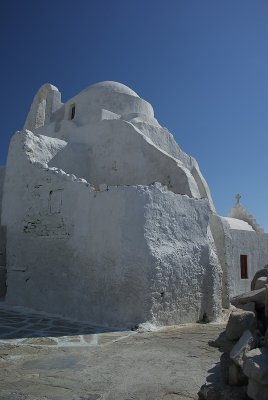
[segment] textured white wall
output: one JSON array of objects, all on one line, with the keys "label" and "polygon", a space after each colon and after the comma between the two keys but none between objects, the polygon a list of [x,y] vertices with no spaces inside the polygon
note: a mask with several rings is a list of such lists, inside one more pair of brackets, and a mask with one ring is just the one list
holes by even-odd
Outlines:
[{"label": "textured white wall", "polygon": [[[33,130],[17,133],[12,139],[9,151],[4,188],[2,224],[7,226],[7,257],[8,283],[7,302],[22,305],[100,324],[130,326],[146,321],[168,324],[195,321],[206,316],[215,320],[223,305],[228,308],[230,297],[249,289],[251,280],[256,270],[268,263],[268,235],[231,229],[227,222],[216,214],[208,186],[200,171],[196,161],[181,150],[168,130],[161,127],[155,118],[152,106],[124,85],[113,82],[103,82],[86,89],[63,105],[60,101],[60,92],[53,85],[43,85],[34,98],[25,126]],[[247,254],[249,263],[249,280],[240,280],[240,254]],[[0,248],[5,246],[6,229],[0,228]],[[1,198],[4,169],[0,169],[0,203]],[[70,110],[75,104],[75,117],[70,120]]]},{"label": "textured white wall", "polygon": [[[96,191],[87,183],[56,169],[48,169],[45,164],[65,142],[39,138],[28,132],[14,135],[10,148],[7,167],[7,177],[3,202],[3,221],[7,226],[8,247],[7,252],[8,282],[7,303],[26,306],[100,324],[115,326],[132,326],[138,323],[148,321],[166,324],[195,321],[206,315],[211,319],[216,318],[221,308],[221,272],[208,226],[210,211],[207,200],[192,199],[187,196],[177,195],[158,184],[152,185],[101,187],[101,191]],[[46,155],[40,163],[40,154]]]},{"label": "textured white wall", "polygon": [[29,112],[24,125],[24,129],[34,130],[44,125],[49,123],[52,115],[56,110],[62,106],[61,99],[61,95],[57,88],[52,85],[47,83],[41,86],[41,87],[36,94],[34,98]]},{"label": "textured white wall", "polygon": [[[231,284],[231,296],[236,295],[250,290],[251,281],[256,272],[268,264],[268,234],[264,233],[236,230],[231,230],[232,242],[232,256],[230,257],[232,270],[230,273],[232,277]],[[241,279],[240,272],[240,254],[248,255],[248,279]]]},{"label": "textured white wall", "polygon": [[[70,110],[73,104],[76,108],[74,120],[79,126],[84,125],[98,121],[100,121],[102,113],[102,109],[108,110],[116,114],[123,115],[133,113],[145,114],[153,119],[154,115],[153,107],[147,102],[139,97],[130,89],[123,85],[116,83],[113,87],[119,85],[119,89],[123,86],[123,91],[119,92],[112,90],[108,82],[103,85],[101,84],[93,85],[79,93],[79,94],[67,101],[64,106],[64,119],[70,119]],[[55,120],[59,120],[58,118],[59,112],[55,116]]]},{"label": "textured white wall", "polygon": [[[228,307],[229,299],[236,295],[245,292],[250,291],[250,287],[251,281],[256,272],[268,264],[268,234],[252,231],[241,230],[235,229],[231,229],[229,224],[226,218],[215,215],[210,216],[210,225],[217,250],[223,273],[223,287],[222,291],[223,295],[223,305]],[[248,256],[248,279],[241,279],[240,260],[240,255],[242,254]]]},{"label": "textured white wall", "polygon": [[232,274],[231,262],[232,254],[232,238],[229,226],[223,218],[215,214],[211,214],[209,223],[213,237],[216,248],[217,255],[221,265],[222,271],[222,304],[224,308],[229,308],[230,304],[231,286]]},{"label": "textured white wall", "polygon": [[169,155],[156,146],[144,135],[129,123],[121,120],[105,120],[95,126],[90,135],[83,136],[83,143],[69,143],[49,162],[49,166],[58,167],[69,173],[73,173],[93,184],[98,185],[104,183],[111,185],[131,185],[142,184],[147,185],[157,181],[167,185],[170,189],[176,193],[185,194],[198,198],[200,197],[198,187],[193,177],[185,166],[179,161]]},{"label": "textured white wall", "polygon": [[[147,184],[157,180],[174,188],[175,193],[185,193],[197,198],[202,197],[208,198],[211,210],[215,210],[208,186],[200,171],[196,160],[184,153],[175,141],[172,135],[166,128],[162,128],[154,117],[153,107],[124,85],[114,82],[104,82],[91,86],[68,101],[51,115],[50,121],[36,129],[35,133],[58,138],[70,142],[62,155],[58,155],[57,160],[52,160],[51,165],[62,165],[59,167],[99,184],[99,178],[105,183],[113,185],[122,184]],[[73,106],[75,106],[75,114],[74,119],[70,119],[70,113]],[[182,183],[178,187],[178,183],[168,183],[174,179]],[[85,146],[71,146],[70,143],[79,143]],[[144,176],[140,177],[141,168]],[[174,169],[174,160],[177,165]],[[111,168],[110,162],[115,166]],[[32,115],[30,111],[28,119]],[[135,178],[135,170],[138,174]]]}]

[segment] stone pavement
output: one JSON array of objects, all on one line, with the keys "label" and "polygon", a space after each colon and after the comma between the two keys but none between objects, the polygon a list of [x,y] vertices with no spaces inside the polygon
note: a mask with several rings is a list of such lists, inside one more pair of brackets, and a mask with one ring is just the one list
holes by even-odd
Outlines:
[{"label": "stone pavement", "polygon": [[82,323],[67,319],[44,314],[40,314],[22,310],[18,311],[18,308],[12,308],[0,305],[0,344],[7,343],[16,343],[21,345],[25,344],[38,345],[44,344],[49,345],[65,346],[67,342],[78,345],[84,345],[84,341],[97,340],[94,334],[102,332],[107,332],[110,330],[100,327],[95,327],[86,323]]},{"label": "stone pavement", "polygon": [[86,324],[50,316],[18,311],[0,304],[0,400],[161,400],[176,400],[197,399],[197,392],[206,379],[209,370],[213,371],[213,364],[219,361],[219,351],[215,348],[208,345],[209,341],[213,340],[224,330],[224,325],[204,324],[191,324],[164,328],[151,332],[132,331],[124,332],[113,332]]}]

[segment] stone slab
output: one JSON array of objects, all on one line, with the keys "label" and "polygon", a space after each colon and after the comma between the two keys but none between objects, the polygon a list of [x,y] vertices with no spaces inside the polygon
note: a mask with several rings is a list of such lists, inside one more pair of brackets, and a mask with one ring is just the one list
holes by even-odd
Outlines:
[{"label": "stone slab", "polygon": [[256,317],[254,312],[241,310],[237,309],[230,314],[228,322],[226,328],[226,335],[229,340],[238,340],[242,335],[244,331],[248,329],[249,330],[253,332],[257,325]]},{"label": "stone slab", "polygon": [[268,348],[258,348],[253,350],[252,350],[245,354],[245,360],[244,364],[243,369],[244,374],[253,380],[259,383],[264,385],[268,385]]},{"label": "stone slab", "polygon": [[255,286],[257,279],[261,277],[268,277],[268,265],[265,266],[265,267],[257,271],[254,276],[251,283],[251,290],[257,289],[255,287]]},{"label": "stone slab", "polygon": [[265,287],[257,290],[253,290],[249,292],[244,293],[241,295],[235,296],[231,301],[232,304],[236,306],[238,306],[241,304],[246,304],[250,302],[254,302],[257,306],[258,305],[264,306],[265,302],[265,297],[266,289]]},{"label": "stone slab", "polygon": [[257,340],[249,330],[245,330],[243,334],[239,340],[234,346],[230,353],[230,357],[238,367],[243,367],[245,354],[252,349],[257,346]]},{"label": "stone slab", "polygon": [[250,378],[248,385],[247,393],[250,398],[254,400],[267,400],[268,398],[268,385],[262,385],[255,381],[251,379]]},{"label": "stone slab", "polygon": [[255,290],[261,289],[261,288],[265,287],[266,283],[267,285],[268,279],[267,277],[260,277],[256,280],[255,285]]}]

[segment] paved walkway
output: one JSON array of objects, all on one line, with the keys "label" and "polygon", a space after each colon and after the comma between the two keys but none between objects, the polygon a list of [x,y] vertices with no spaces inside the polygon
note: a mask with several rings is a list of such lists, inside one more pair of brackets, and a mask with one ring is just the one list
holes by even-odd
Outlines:
[{"label": "paved walkway", "polygon": [[7,400],[161,400],[182,400],[197,399],[197,392],[206,379],[209,370],[213,371],[212,364],[219,361],[220,353],[207,343],[216,338],[224,328],[224,325],[194,324],[170,327],[153,332],[108,332],[86,324],[80,324],[69,320],[30,313],[22,313],[0,305],[0,400]]},{"label": "paved walkway", "polygon": [[[97,337],[101,344],[106,337],[105,333],[111,331],[102,327],[98,327],[62,318],[35,313],[18,311],[18,308],[11,308],[0,304],[0,344],[10,343],[23,345],[27,344],[36,345],[43,345],[66,346],[71,344],[76,346],[89,344],[92,342],[96,344]],[[124,334],[121,332],[115,332],[111,337],[116,336],[120,337]]]}]

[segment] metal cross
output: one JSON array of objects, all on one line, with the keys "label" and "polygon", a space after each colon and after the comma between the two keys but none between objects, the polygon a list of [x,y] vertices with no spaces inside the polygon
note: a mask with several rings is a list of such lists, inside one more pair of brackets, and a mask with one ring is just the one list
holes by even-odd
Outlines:
[{"label": "metal cross", "polygon": [[241,195],[238,193],[235,197],[237,201],[236,205],[237,204],[239,204],[240,203]]}]

